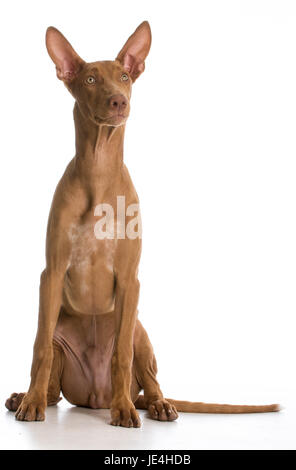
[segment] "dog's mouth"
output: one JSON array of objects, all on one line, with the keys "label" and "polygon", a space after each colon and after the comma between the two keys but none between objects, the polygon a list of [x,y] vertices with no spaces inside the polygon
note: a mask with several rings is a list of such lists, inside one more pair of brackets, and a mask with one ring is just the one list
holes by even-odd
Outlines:
[{"label": "dog's mouth", "polygon": [[113,126],[119,126],[123,124],[124,124],[128,117],[128,115],[123,113],[117,113],[109,116],[103,117],[96,115],[94,116],[94,120],[95,120],[97,124],[103,124]]}]

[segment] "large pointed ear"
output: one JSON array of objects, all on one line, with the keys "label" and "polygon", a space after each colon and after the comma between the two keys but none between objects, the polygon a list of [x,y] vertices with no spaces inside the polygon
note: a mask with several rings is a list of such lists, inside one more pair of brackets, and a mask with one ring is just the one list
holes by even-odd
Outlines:
[{"label": "large pointed ear", "polygon": [[148,22],[144,20],[138,27],[135,31],[129,38],[119,53],[116,59],[120,61],[124,68],[124,69],[128,71],[131,77],[134,82],[138,77],[145,69],[145,60],[149,52],[151,44],[151,30]]},{"label": "large pointed ear", "polygon": [[57,76],[60,79],[66,82],[71,82],[82,68],[84,61],[80,58],[71,45],[63,35],[60,31],[53,27],[49,27],[46,32],[46,46],[49,54],[56,66]]}]

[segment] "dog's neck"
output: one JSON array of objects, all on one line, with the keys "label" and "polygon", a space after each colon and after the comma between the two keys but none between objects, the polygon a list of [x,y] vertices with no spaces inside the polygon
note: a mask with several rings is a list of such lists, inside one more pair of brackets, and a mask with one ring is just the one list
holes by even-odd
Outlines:
[{"label": "dog's neck", "polygon": [[75,103],[74,112],[76,151],[76,164],[79,169],[79,171],[89,176],[107,176],[110,178],[117,175],[122,170],[123,164],[123,147],[125,126],[114,127],[103,125],[97,125],[88,118],[83,115],[77,103]]}]

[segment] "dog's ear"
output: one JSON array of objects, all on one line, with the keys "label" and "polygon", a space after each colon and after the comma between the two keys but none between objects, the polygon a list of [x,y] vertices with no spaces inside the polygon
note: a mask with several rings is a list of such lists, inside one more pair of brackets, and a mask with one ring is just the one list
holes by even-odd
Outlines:
[{"label": "dog's ear", "polygon": [[151,30],[148,22],[144,20],[138,27],[135,31],[129,38],[117,56],[116,60],[119,60],[122,65],[123,65],[124,69],[128,71],[131,77],[134,82],[138,77],[145,69],[145,60],[149,52],[151,44]]},{"label": "dog's ear", "polygon": [[57,77],[65,82],[71,82],[82,68],[84,61],[80,58],[71,45],[63,35],[60,31],[53,27],[49,27],[46,32],[46,45],[49,55],[55,64],[56,65]]}]

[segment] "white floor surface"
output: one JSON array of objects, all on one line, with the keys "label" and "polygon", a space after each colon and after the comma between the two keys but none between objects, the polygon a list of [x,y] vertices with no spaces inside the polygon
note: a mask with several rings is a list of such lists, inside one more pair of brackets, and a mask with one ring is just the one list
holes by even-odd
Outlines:
[{"label": "white floor surface", "polygon": [[296,437],[295,432],[296,410],[294,397],[285,400],[285,409],[279,413],[275,413],[259,415],[206,415],[181,413],[178,421],[171,423],[156,422],[148,418],[145,411],[140,411],[143,426],[139,429],[128,429],[109,426],[109,410],[93,410],[71,406],[63,399],[58,406],[48,408],[45,422],[24,423],[16,421],[12,412],[7,411],[2,406],[0,414],[0,449],[103,449],[107,450],[166,449],[296,449]]}]

